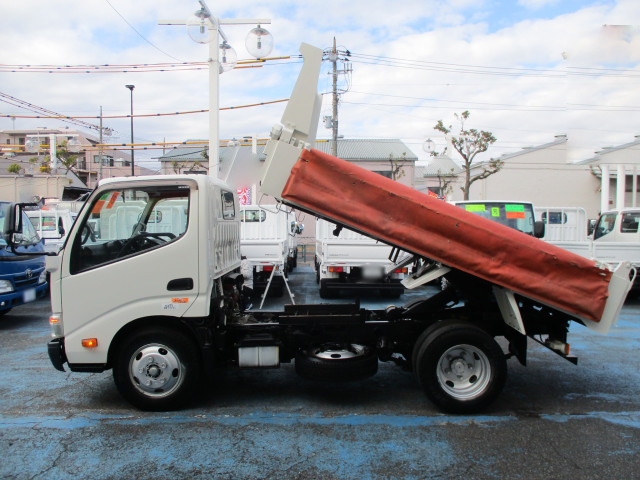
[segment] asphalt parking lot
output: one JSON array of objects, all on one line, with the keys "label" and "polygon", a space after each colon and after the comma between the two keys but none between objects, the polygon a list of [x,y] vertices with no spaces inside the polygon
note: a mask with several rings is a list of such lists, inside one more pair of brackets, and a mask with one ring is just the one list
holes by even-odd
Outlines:
[{"label": "asphalt parking lot", "polygon": [[[456,416],[442,414],[426,399],[412,376],[395,365],[382,363],[378,374],[367,380],[337,385],[307,381],[297,377],[291,364],[275,370],[230,370],[219,373],[185,411],[154,413],[137,411],[120,399],[109,372],[97,374],[61,373],[51,367],[47,355],[49,305],[46,300],[17,308],[0,319],[0,448],[6,456],[0,464],[0,478],[35,479],[81,478],[163,478],[269,479],[464,478],[561,479],[640,478],[640,301],[627,302],[617,325],[608,336],[597,335],[578,325],[572,326],[571,351],[580,358],[577,367],[532,343],[527,368],[510,359],[509,376],[501,397],[482,415]],[[319,302],[311,268],[304,265],[289,276],[296,303]],[[412,297],[428,293],[427,289],[390,300],[375,296],[360,298],[363,307],[375,308],[409,301]],[[286,296],[266,299],[264,309],[279,308]],[[332,301],[354,302],[347,297]]]}]

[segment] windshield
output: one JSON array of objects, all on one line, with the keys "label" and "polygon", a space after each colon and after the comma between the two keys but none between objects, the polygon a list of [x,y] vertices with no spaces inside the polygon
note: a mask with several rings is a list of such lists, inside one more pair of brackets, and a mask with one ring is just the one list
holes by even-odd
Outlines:
[{"label": "windshield", "polygon": [[526,203],[508,202],[472,202],[468,203],[457,203],[456,205],[470,212],[530,235],[534,235],[534,212],[531,204]]},{"label": "windshield", "polygon": [[[10,230],[9,219],[9,210],[12,204],[3,201],[0,205],[0,227],[2,228],[0,242],[0,246],[7,246],[8,236],[7,232]],[[37,244],[40,240],[34,227],[25,214],[23,213],[22,221],[23,235],[21,245],[25,246]]]}]

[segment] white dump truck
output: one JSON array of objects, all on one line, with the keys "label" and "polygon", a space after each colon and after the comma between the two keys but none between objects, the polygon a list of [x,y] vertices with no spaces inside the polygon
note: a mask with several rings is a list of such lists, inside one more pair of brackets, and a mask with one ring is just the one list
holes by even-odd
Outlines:
[{"label": "white dump truck", "polygon": [[397,252],[397,257],[392,262],[392,254],[396,255],[394,247],[349,229],[342,227],[323,219],[317,219],[316,224],[315,269],[321,298],[330,298],[342,291],[364,293],[373,291],[379,295],[396,298],[402,295],[404,288],[401,282],[407,277],[408,267],[397,267],[396,263],[406,256],[406,252]]},{"label": "white dump truck", "polygon": [[240,209],[241,233],[241,255],[245,259],[252,274],[254,292],[263,292],[269,286],[268,292],[278,296],[282,295],[288,273],[297,265],[297,235],[302,232],[303,226],[296,221],[295,214],[289,209],[282,209],[277,205],[242,205]]},{"label": "white dump truck", "polygon": [[[316,91],[323,51],[303,44],[304,65],[279,127],[272,129],[261,183],[263,191],[283,203],[385,242],[413,255],[404,265],[415,264],[415,273],[404,282],[408,289],[446,275],[449,288],[406,305],[371,311],[354,304],[286,305],[283,311],[244,311],[240,248],[240,211],[235,187],[206,176],[175,175],[103,180],[87,201],[58,256],[47,257],[51,278],[52,337],[47,349],[55,369],[97,373],[112,368],[116,387],[127,400],[142,409],[161,410],[179,407],[192,398],[203,374],[219,367],[269,369],[294,360],[297,373],[308,378],[335,381],[367,377],[376,373],[379,361],[392,361],[413,372],[428,397],[443,410],[464,413],[480,411],[498,396],[505,382],[510,355],[526,364],[528,339],[532,337],[565,359],[572,360],[567,339],[571,323],[580,323],[604,334],[615,321],[628,291],[633,268],[623,263],[615,271],[511,229],[504,227],[332,156],[311,149],[317,125],[320,98]],[[96,230],[91,227],[131,203],[141,207],[140,215],[128,216],[123,229]],[[158,232],[150,228],[161,210],[180,204],[185,221],[169,223]],[[22,225],[17,207],[9,220],[11,246],[20,245]],[[510,346],[505,352],[495,338],[504,337]]]}]

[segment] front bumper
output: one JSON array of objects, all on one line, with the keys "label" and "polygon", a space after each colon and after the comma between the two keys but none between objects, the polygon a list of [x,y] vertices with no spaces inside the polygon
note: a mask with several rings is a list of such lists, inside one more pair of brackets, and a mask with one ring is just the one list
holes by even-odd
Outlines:
[{"label": "front bumper", "polygon": [[64,348],[64,338],[56,338],[48,342],[48,352],[50,360],[53,366],[58,370],[64,372],[65,370],[63,365],[67,362],[67,360]]},{"label": "front bumper", "polygon": [[[23,289],[9,293],[0,295],[0,311],[16,307],[43,298],[47,293],[49,283],[45,282],[44,283],[27,289]],[[30,297],[27,297],[27,290],[33,291]]]}]

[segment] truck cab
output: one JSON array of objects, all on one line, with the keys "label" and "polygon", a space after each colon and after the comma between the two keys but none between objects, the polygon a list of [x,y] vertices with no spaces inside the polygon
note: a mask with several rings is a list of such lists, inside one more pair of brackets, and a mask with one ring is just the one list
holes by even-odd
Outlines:
[{"label": "truck cab", "polygon": [[22,214],[22,234],[15,251],[9,247],[9,236],[12,229],[11,220],[11,211],[16,206],[8,202],[0,202],[0,225],[2,232],[0,239],[0,316],[7,314],[14,307],[33,301],[44,296],[47,289],[44,252],[44,245],[26,215]]},{"label": "truck cab", "polygon": [[56,253],[61,247],[77,216],[77,213],[66,209],[59,210],[57,209],[40,209],[36,210],[25,210],[25,212],[44,244],[45,251]]},{"label": "truck cab", "polygon": [[544,223],[535,220],[535,214],[533,204],[529,202],[511,201],[455,201],[454,205],[458,206],[470,212],[524,233],[539,238],[544,237],[545,229]]}]

